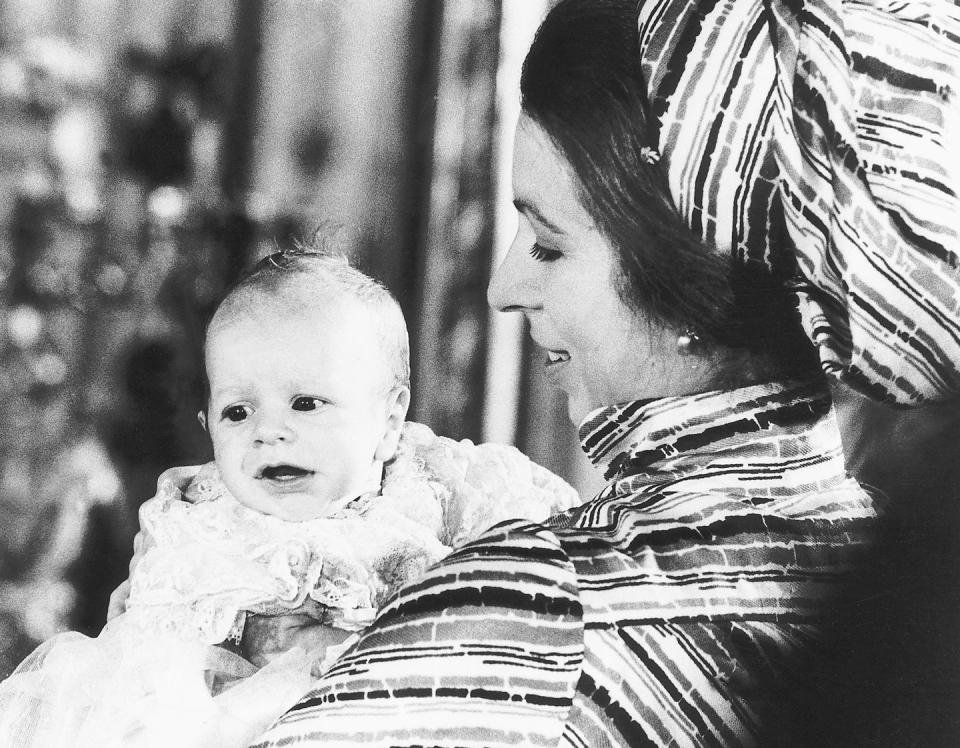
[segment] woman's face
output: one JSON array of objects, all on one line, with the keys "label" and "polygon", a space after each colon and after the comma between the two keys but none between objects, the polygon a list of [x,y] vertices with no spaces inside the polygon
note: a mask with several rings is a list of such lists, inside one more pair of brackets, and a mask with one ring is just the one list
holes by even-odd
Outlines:
[{"label": "woman's face", "polygon": [[576,176],[543,129],[530,118],[522,116],[517,130],[514,153],[513,176],[514,201],[519,214],[518,232],[505,258],[493,276],[488,293],[490,304],[501,311],[521,311],[528,319],[533,340],[546,351],[544,366],[549,380],[567,394],[569,418],[577,424],[593,409],[635,399],[697,392],[701,364],[676,352],[677,333],[639,316],[622,301],[615,286],[619,270],[615,252],[579,200]]}]

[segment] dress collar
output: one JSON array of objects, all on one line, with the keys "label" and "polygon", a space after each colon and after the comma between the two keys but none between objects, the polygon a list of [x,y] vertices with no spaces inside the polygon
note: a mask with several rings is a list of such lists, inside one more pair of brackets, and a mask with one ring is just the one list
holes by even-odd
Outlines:
[{"label": "dress collar", "polygon": [[[639,474],[660,474],[664,472],[687,472],[703,466],[719,453],[727,457],[757,449],[757,432],[784,430],[790,432],[816,422],[831,410],[831,399],[825,382],[817,380],[802,382],[774,382],[730,390],[721,390],[688,396],[633,401],[596,410],[585,418],[579,429],[581,444],[589,459],[604,471],[606,479],[616,479]],[[839,447],[839,432],[835,434],[835,447]]]}]

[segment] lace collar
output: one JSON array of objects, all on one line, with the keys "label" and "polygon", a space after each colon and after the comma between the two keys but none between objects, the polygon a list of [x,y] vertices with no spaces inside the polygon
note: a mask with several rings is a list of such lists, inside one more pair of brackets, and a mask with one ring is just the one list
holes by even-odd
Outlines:
[{"label": "lace collar", "polygon": [[[582,447],[592,462],[603,470],[606,479],[618,479],[641,474],[651,475],[694,471],[712,461],[721,453],[727,458],[735,455],[742,459],[769,449],[770,441],[757,439],[758,431],[796,435],[831,411],[831,399],[825,383],[818,379],[811,382],[774,382],[730,390],[721,390],[687,396],[634,401],[598,409],[584,418],[579,430]],[[803,452],[837,452],[842,466],[838,434],[834,427],[828,437],[832,443],[829,450],[809,439],[791,439],[792,457],[801,457]]]}]

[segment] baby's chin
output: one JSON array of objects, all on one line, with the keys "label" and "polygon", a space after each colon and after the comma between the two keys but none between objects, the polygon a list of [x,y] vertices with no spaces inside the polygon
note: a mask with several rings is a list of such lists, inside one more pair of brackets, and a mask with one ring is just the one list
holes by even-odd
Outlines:
[{"label": "baby's chin", "polygon": [[300,522],[318,518],[326,515],[330,506],[334,502],[327,496],[318,496],[304,492],[273,492],[261,486],[244,481],[241,485],[232,486],[229,481],[225,481],[227,487],[236,500],[249,509],[290,522]]},{"label": "baby's chin", "polygon": [[274,504],[278,508],[272,515],[288,521],[299,522],[320,518],[328,515],[333,502],[328,499],[319,499],[310,495],[294,496],[291,501],[288,494]]}]

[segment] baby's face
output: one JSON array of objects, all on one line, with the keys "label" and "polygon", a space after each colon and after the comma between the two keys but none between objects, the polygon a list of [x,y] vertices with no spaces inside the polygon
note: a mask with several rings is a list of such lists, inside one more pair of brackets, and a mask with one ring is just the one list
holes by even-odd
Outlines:
[{"label": "baby's face", "polygon": [[370,313],[352,299],[341,299],[321,308],[301,309],[252,304],[217,314],[208,331],[206,365],[211,395],[205,418],[221,478],[234,496],[250,508],[289,520],[302,520],[322,516],[332,502],[378,488],[382,475],[382,461],[392,456],[395,434],[405,416],[407,396],[404,392],[397,420],[397,390],[389,391],[385,357],[379,348]]}]

